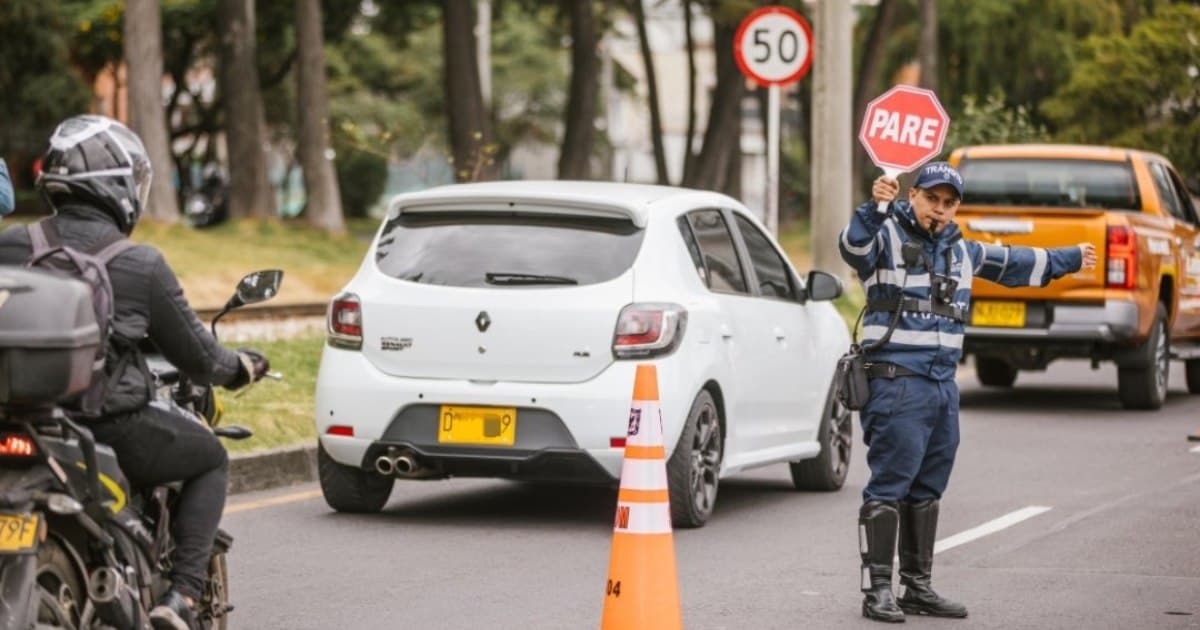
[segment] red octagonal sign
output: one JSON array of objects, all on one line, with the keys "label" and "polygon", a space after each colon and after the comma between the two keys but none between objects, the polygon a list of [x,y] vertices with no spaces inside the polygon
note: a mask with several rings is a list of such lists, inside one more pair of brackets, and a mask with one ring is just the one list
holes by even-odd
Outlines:
[{"label": "red octagonal sign", "polygon": [[901,85],[894,87],[868,104],[860,130],[859,139],[875,164],[887,171],[896,173],[910,171],[941,152],[949,124],[949,118],[933,91]]}]

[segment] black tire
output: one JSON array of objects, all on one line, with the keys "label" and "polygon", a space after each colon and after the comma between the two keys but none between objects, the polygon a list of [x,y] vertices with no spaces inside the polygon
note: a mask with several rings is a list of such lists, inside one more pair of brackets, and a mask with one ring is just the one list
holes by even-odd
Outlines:
[{"label": "black tire", "polygon": [[720,470],[723,457],[723,439],[719,413],[711,394],[706,390],[702,390],[694,401],[682,432],[673,453],[666,466],[667,470],[672,524],[674,528],[701,528],[710,517],[716,502]]},{"label": "black tire", "polygon": [[320,484],[326,503],[335,511],[350,513],[377,513],[383,508],[391,494],[394,479],[336,462],[319,446],[317,455]]},{"label": "black tire", "polygon": [[845,481],[849,467],[853,440],[853,413],[839,402],[838,402],[832,386],[826,400],[818,433],[818,440],[821,446],[820,454],[815,458],[789,463],[792,481],[796,490],[822,491],[829,492],[841,489]]},{"label": "black tire", "polygon": [[87,596],[79,570],[57,538],[49,537],[38,550],[37,571],[37,587],[35,593],[39,600],[37,611],[38,628],[73,628],[78,626],[83,606]]},{"label": "black tire", "polygon": [[1200,394],[1200,359],[1191,359],[1186,361],[1185,366],[1185,370],[1187,389],[1190,394]]},{"label": "black tire", "polygon": [[1150,335],[1138,352],[1140,359],[1138,367],[1118,367],[1118,394],[1123,407],[1127,409],[1146,410],[1155,410],[1161,408],[1165,401],[1169,377],[1170,343],[1165,306],[1160,303],[1157,308]]},{"label": "black tire", "polygon": [[1017,377],[1018,370],[1007,362],[1001,359],[975,355],[975,361],[976,375],[981,384],[988,387],[1011,388],[1014,384]]}]

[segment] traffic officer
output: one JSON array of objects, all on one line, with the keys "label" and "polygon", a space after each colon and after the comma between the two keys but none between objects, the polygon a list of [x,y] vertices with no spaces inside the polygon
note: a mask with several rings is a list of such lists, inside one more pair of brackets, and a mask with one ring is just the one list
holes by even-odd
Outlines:
[{"label": "traffic officer", "polygon": [[[859,525],[864,617],[882,621],[903,622],[905,613],[959,618],[968,616],[964,606],[939,596],[931,587],[931,571],[940,499],[947,485],[959,441],[958,415],[959,395],[954,376],[961,354],[972,284],[978,277],[1010,287],[1041,287],[1066,274],[1094,268],[1096,255],[1092,244],[1047,249],[993,245],[965,240],[953,220],[963,193],[963,178],[949,163],[937,162],[926,165],[919,173],[905,201],[895,200],[900,185],[896,179],[882,176],[873,183],[873,200],[858,207],[840,237],[841,257],[855,270],[868,295],[862,330],[871,394],[860,416],[871,476],[864,490]],[[892,593],[892,571],[899,529],[900,582],[906,589],[898,600]]]}]

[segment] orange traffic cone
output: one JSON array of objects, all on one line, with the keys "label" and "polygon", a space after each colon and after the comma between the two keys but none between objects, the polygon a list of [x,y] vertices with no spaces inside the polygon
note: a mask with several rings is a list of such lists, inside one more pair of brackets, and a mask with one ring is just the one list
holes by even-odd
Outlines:
[{"label": "orange traffic cone", "polygon": [[682,628],[672,531],[656,367],[651,364],[637,366],[616,514],[610,563],[602,621],[602,630],[668,630]]}]

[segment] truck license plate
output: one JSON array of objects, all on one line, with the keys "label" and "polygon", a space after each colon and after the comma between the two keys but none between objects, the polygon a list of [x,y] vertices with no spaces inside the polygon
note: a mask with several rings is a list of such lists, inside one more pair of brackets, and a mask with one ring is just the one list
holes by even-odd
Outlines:
[{"label": "truck license plate", "polygon": [[973,303],[972,312],[972,326],[1018,327],[1025,327],[1026,317],[1026,304],[1022,302],[977,301]]}]

